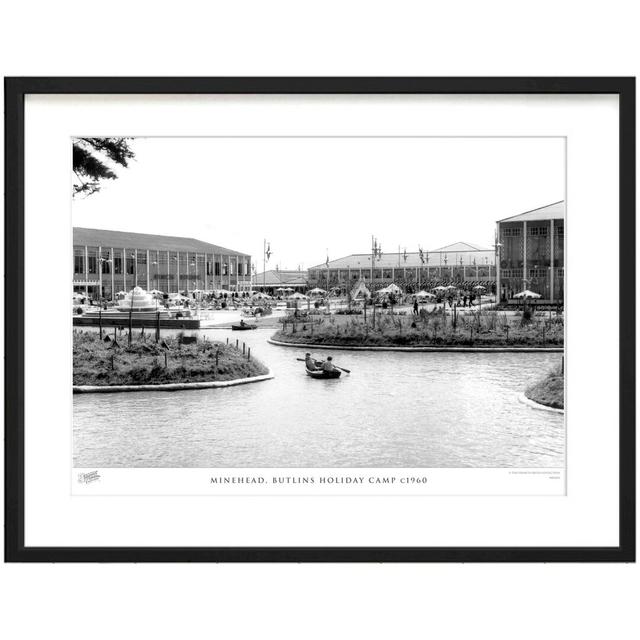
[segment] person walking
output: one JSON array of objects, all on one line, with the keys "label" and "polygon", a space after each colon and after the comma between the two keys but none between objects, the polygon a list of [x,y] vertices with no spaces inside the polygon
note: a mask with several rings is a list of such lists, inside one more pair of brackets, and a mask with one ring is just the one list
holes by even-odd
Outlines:
[{"label": "person walking", "polygon": [[417,298],[414,299],[413,308],[413,313],[414,315],[418,315],[418,303]]}]

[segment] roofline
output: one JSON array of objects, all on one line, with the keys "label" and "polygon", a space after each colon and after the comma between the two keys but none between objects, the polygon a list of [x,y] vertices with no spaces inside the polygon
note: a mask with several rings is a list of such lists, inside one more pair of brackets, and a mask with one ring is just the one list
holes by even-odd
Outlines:
[{"label": "roofline", "polygon": [[553,206],[557,204],[564,203],[565,199],[558,201],[529,210],[504,218],[498,220],[495,222],[504,222],[517,217]]},{"label": "roofline", "polygon": [[[441,247],[438,249],[424,249],[423,252],[427,254],[432,253],[461,253],[484,252],[489,252],[494,253],[494,250],[491,248],[471,249],[467,251],[443,251]],[[329,261],[331,263],[348,258],[362,256],[369,258],[372,254],[368,253],[354,253],[356,254],[351,254]],[[325,262],[316,265],[308,267],[307,271],[311,269],[327,268]],[[419,251],[408,251],[406,255],[419,255]],[[461,244],[466,244],[469,246],[467,242],[461,242]],[[396,255],[394,251],[392,255]],[[383,255],[389,255],[388,253]]]},{"label": "roofline", "polygon": [[[76,230],[88,232],[98,232],[115,233],[131,235],[146,236],[169,239],[175,238],[184,241],[190,241],[204,244],[224,250],[223,253],[228,252],[236,256],[251,257],[251,254],[246,253],[220,246],[204,240],[200,240],[189,236],[180,236],[159,234],[133,231],[125,231],[113,229],[105,229],[90,227],[72,226],[72,233]],[[194,253],[198,253],[197,249]],[[220,253],[214,251],[212,253]]]}]

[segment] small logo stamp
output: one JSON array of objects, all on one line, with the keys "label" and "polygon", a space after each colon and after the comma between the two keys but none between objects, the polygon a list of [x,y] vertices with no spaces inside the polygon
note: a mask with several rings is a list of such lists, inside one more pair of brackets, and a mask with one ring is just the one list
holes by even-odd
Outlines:
[{"label": "small logo stamp", "polygon": [[99,480],[101,476],[99,474],[97,470],[95,471],[87,472],[78,474],[78,483],[88,484]]}]

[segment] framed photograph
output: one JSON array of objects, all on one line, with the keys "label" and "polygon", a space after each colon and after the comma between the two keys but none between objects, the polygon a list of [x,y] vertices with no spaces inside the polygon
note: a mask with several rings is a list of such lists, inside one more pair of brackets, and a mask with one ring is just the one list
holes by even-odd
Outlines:
[{"label": "framed photograph", "polygon": [[635,78],[6,78],[5,83],[6,561],[443,562],[633,562],[635,554]]}]

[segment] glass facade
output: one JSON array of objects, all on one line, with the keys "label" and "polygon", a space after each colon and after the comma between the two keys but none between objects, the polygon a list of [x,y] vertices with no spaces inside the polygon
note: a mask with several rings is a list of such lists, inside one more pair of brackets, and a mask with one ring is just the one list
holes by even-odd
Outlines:
[{"label": "glass facade", "polygon": [[[373,270],[373,285],[376,290],[393,282],[409,291],[417,287],[427,288],[439,285],[437,284],[484,282],[488,287],[495,288],[496,272],[492,250],[489,258],[487,250],[446,253],[430,252],[429,263],[408,265],[401,258],[395,266],[375,266]],[[323,265],[308,270],[308,286],[324,288],[338,286],[342,287],[351,286],[361,278],[369,287],[371,283],[372,271],[361,255],[354,255],[353,264],[350,268],[339,267],[326,269]]]},{"label": "glass facade", "polygon": [[498,234],[500,245],[500,271],[499,278],[501,299],[507,301],[513,299],[514,295],[525,289],[538,293],[543,300],[562,301],[564,296],[564,219],[542,219],[540,220],[518,220],[498,223]]},{"label": "glass facade", "polygon": [[127,248],[74,245],[73,258],[73,289],[95,299],[115,300],[119,292],[131,290],[136,285],[146,290],[157,289],[166,293],[189,292],[195,289],[210,291],[216,289],[239,290],[250,290],[250,257],[237,255],[220,256],[213,253],[159,250],[155,249]]}]

